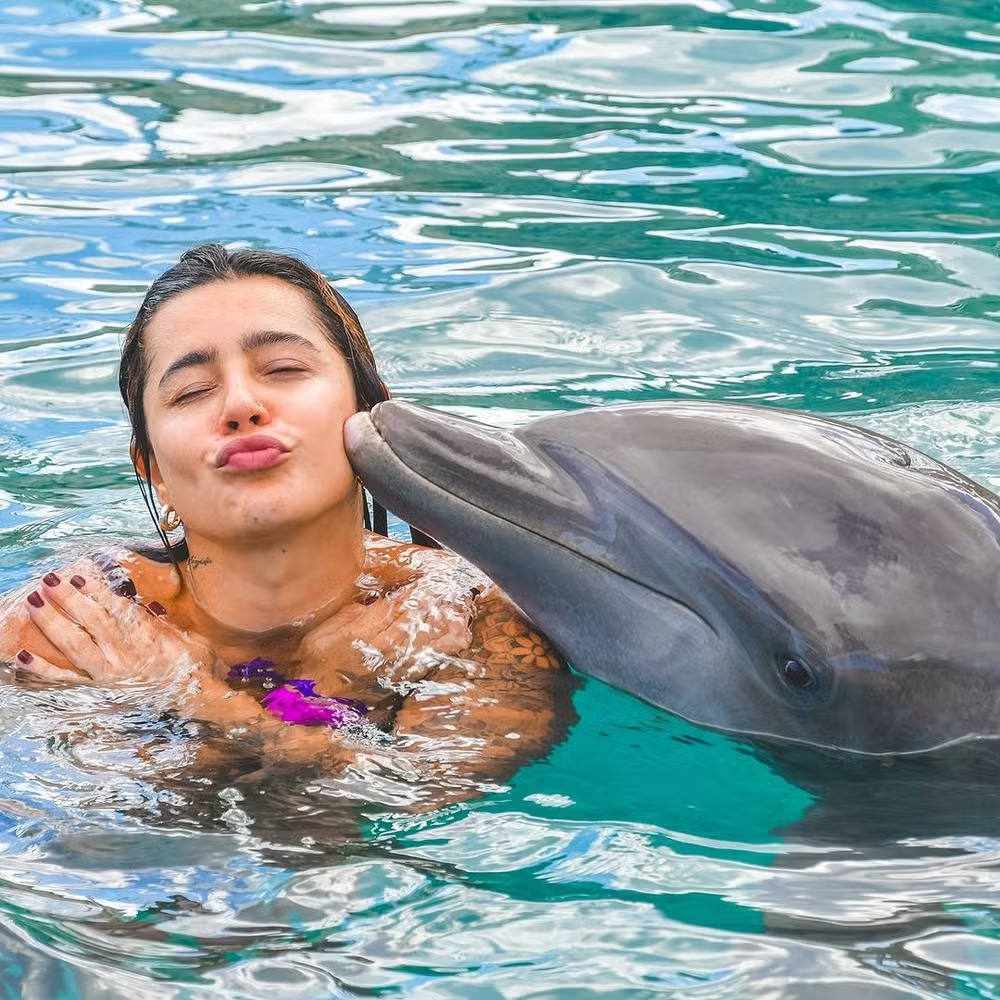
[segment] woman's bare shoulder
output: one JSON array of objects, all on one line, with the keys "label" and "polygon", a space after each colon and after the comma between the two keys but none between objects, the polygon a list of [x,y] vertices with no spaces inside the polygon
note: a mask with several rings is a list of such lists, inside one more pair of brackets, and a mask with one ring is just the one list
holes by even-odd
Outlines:
[{"label": "woman's bare shoulder", "polygon": [[565,662],[549,641],[523,614],[495,584],[489,582],[475,598],[475,612],[472,623],[473,655],[482,662],[504,673],[508,670],[522,668],[528,671],[540,670],[560,670],[565,668]]},{"label": "woman's bare shoulder", "polygon": [[564,667],[564,662],[548,641],[510,600],[505,593],[480,570],[449,550],[429,548],[373,536],[370,541],[371,551],[381,553],[388,564],[403,575],[409,569],[424,598],[445,603],[449,597],[467,608],[471,642],[469,652],[474,658],[503,670],[520,665],[527,669],[558,669]]},{"label": "woman's bare shoulder", "polygon": [[447,549],[429,547],[407,542],[366,531],[364,535],[365,548],[370,555],[379,556],[392,561],[407,562],[441,559],[458,561],[459,557]]},{"label": "woman's bare shoulder", "polygon": [[368,557],[368,564],[374,574],[385,582],[394,580],[411,581],[424,577],[443,582],[448,579],[459,580],[471,587],[477,580],[487,584],[488,580],[484,574],[452,551],[441,548],[433,548],[400,541],[369,533],[365,540]]},{"label": "woman's bare shoulder", "polygon": [[[157,601],[167,607],[178,596],[183,588],[180,574],[174,563],[167,558],[165,553],[154,558],[149,552],[136,548],[124,548],[115,554],[116,574],[118,585],[130,596],[139,596],[146,604],[150,601]],[[125,581],[131,581],[132,587]]]}]

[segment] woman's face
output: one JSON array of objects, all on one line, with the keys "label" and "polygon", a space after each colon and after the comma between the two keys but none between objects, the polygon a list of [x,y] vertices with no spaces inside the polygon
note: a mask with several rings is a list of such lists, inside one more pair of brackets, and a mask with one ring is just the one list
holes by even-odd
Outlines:
[{"label": "woman's face", "polygon": [[160,501],[172,505],[183,519],[188,538],[247,541],[313,523],[340,510],[355,512],[356,483],[343,446],[342,424],[357,408],[350,367],[326,336],[304,291],[270,276],[217,281],[177,295],[158,308],[145,332],[150,374],[143,395],[152,455],[150,475]]}]

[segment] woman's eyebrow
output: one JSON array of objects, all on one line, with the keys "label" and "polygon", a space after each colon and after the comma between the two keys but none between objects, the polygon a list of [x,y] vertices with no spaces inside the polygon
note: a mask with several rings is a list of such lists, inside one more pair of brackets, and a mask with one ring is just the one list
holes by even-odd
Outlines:
[{"label": "woman's eyebrow", "polygon": [[188,352],[173,361],[165,370],[159,382],[159,389],[163,387],[174,375],[187,368],[210,364],[218,358],[218,350],[214,349],[197,349]]},{"label": "woman's eyebrow", "polygon": [[[241,349],[248,353],[266,346],[286,345],[304,349],[314,354],[320,354],[319,349],[309,340],[301,335],[286,331],[272,330],[259,330],[246,334],[241,340]],[[218,360],[218,349],[213,347],[209,349],[196,349],[188,352],[176,359],[166,368],[159,382],[160,389],[174,376],[184,369],[210,364]]]},{"label": "woman's eyebrow", "polygon": [[241,340],[241,347],[246,352],[269,346],[286,345],[308,350],[314,354],[320,354],[319,349],[307,338],[298,334],[286,331],[265,329],[251,332],[245,335]]}]

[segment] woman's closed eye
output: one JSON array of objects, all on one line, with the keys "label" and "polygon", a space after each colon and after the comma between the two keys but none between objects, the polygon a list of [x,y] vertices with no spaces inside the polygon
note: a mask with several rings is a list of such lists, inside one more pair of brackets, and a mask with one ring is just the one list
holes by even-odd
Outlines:
[{"label": "woman's closed eye", "polygon": [[192,402],[208,394],[215,388],[214,384],[203,383],[186,386],[175,393],[170,400],[171,405],[181,405]]},{"label": "woman's closed eye", "polygon": [[264,375],[289,375],[306,374],[312,370],[309,366],[299,361],[288,359],[282,359],[282,360],[270,362],[261,369]]}]

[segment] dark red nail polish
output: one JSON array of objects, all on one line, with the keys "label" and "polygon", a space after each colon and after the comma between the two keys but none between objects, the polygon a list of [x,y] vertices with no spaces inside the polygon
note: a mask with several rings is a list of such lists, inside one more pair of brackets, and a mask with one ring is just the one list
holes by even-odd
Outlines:
[{"label": "dark red nail polish", "polygon": [[54,573],[48,573],[43,578],[43,582],[46,586],[55,587],[61,583],[59,576]]},{"label": "dark red nail polish", "polygon": [[116,595],[128,598],[132,598],[136,596],[137,591],[134,582],[130,579],[126,579],[112,589]]},{"label": "dark red nail polish", "polygon": [[158,616],[166,615],[166,610],[163,605],[156,601],[150,601],[146,606],[149,611]]},{"label": "dark red nail polish", "polygon": [[87,582],[81,575],[74,575],[70,580],[71,585],[78,590],[83,590]]},{"label": "dark red nail polish", "polygon": [[43,606],[44,602],[40,594],[36,591],[28,595],[27,600],[32,607],[39,608]]},{"label": "dark red nail polish", "polygon": [[22,649],[16,655],[18,660],[25,665],[30,664],[34,658],[32,654],[26,650]]}]

